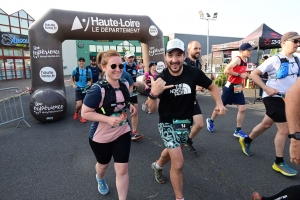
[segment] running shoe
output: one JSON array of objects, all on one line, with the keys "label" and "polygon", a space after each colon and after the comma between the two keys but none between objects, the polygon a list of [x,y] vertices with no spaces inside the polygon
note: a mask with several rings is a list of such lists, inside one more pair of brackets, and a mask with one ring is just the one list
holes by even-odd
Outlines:
[{"label": "running shoe", "polygon": [[251,200],[262,200],[262,196],[257,192],[253,192],[252,197],[251,195]]},{"label": "running shoe", "polygon": [[214,132],[214,124],[209,117],[208,119],[207,117],[206,122],[207,126],[207,130],[210,132]]},{"label": "running shoe", "polygon": [[136,131],[132,131],[131,137],[131,141],[132,139],[133,141],[142,139],[143,136],[137,132]]},{"label": "running shoe", "polygon": [[275,171],[279,172],[284,175],[287,176],[293,176],[297,175],[297,171],[289,167],[285,162],[278,164],[277,165],[274,161],[274,165],[273,163],[272,167]]},{"label": "running shoe", "polygon": [[143,111],[147,111],[147,106],[144,102],[142,105],[142,109]]},{"label": "running shoe", "polygon": [[76,120],[78,119],[78,113],[76,111],[73,116],[73,119]]},{"label": "running shoe", "polygon": [[156,162],[154,162],[151,164],[151,168],[152,168],[154,172],[155,178],[156,181],[161,184],[165,183],[165,180],[162,174],[162,169],[157,169],[156,166]]},{"label": "running shoe", "polygon": [[101,180],[100,180],[97,175],[96,173],[96,178],[98,185],[98,191],[103,195],[104,195],[108,194],[109,190],[109,188],[107,184],[106,183],[105,179]]},{"label": "running shoe", "polygon": [[80,121],[82,123],[86,123],[87,121],[83,118],[81,116]]},{"label": "running shoe", "polygon": [[189,151],[195,154],[197,154],[197,150],[193,147],[193,141],[189,139],[188,139],[187,143],[185,145],[188,149]]},{"label": "running shoe", "polygon": [[233,136],[241,138],[244,138],[248,136],[241,130],[237,131],[236,131],[236,129],[233,135]]},{"label": "running shoe", "polygon": [[239,140],[239,142],[242,148],[242,150],[244,153],[245,154],[248,156],[251,156],[252,154],[250,148],[250,144],[245,143],[244,138],[240,137]]}]

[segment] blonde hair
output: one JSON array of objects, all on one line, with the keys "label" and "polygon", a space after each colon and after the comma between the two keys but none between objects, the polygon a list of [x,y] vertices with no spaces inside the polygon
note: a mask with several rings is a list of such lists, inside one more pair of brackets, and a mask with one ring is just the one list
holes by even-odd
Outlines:
[{"label": "blonde hair", "polygon": [[107,65],[108,60],[110,57],[117,56],[121,57],[119,53],[115,50],[106,50],[108,51],[100,52],[98,53],[96,59],[96,61],[99,67],[100,65],[101,67]]}]

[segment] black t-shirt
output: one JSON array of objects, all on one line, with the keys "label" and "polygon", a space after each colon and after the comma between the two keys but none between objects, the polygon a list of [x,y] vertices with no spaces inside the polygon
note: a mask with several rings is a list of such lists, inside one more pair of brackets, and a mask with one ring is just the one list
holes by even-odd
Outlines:
[{"label": "black t-shirt", "polygon": [[89,66],[86,67],[91,70],[92,74],[93,83],[97,82],[99,79],[99,75],[102,71],[98,66],[97,64],[96,67],[92,67],[90,64]]},{"label": "black t-shirt", "polygon": [[197,85],[207,88],[213,83],[200,69],[192,67],[183,64],[183,70],[180,76],[172,76],[167,68],[159,74],[157,78],[162,78],[166,83],[166,85],[174,85],[174,88],[163,90],[165,91],[161,94],[159,96],[160,101],[158,110],[160,118],[160,122],[165,122],[172,123],[172,119],[192,119],[194,107],[194,102],[196,93],[195,89]]},{"label": "black t-shirt", "polygon": [[192,60],[188,57],[185,59],[186,64],[191,66],[196,67],[200,69],[202,69],[202,66],[199,60],[197,58],[196,62]]}]

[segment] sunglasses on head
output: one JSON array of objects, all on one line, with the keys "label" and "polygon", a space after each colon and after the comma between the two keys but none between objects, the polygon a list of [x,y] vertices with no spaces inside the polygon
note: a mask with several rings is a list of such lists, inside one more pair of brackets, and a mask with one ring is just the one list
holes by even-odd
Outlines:
[{"label": "sunglasses on head", "polygon": [[111,67],[111,69],[116,69],[117,65],[119,68],[119,69],[123,69],[124,67],[124,65],[122,64],[116,65],[118,64],[112,64]]},{"label": "sunglasses on head", "polygon": [[300,40],[294,39],[296,40],[287,40],[290,41],[296,44],[300,43]]}]

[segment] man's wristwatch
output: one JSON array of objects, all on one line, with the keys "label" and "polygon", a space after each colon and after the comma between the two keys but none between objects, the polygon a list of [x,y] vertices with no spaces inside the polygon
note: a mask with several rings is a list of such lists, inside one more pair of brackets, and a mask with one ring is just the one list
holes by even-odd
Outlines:
[{"label": "man's wristwatch", "polygon": [[240,75],[242,74],[238,73],[238,77],[242,76]]},{"label": "man's wristwatch", "polygon": [[154,100],[158,98],[156,95],[155,95],[150,91],[148,96],[149,98]]},{"label": "man's wristwatch", "polygon": [[297,140],[300,140],[300,132],[297,132],[293,134],[289,134],[288,136],[289,138],[293,138]]}]

